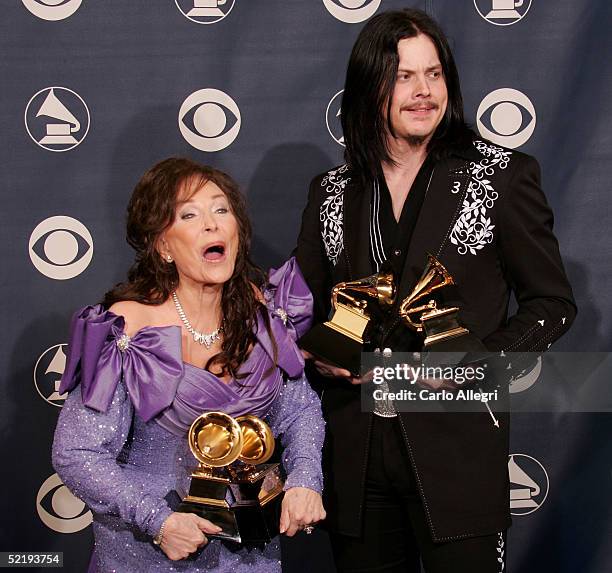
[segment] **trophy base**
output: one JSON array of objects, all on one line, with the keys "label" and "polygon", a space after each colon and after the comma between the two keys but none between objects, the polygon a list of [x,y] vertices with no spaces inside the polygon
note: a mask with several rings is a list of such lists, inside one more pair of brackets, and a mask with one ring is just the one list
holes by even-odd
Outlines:
[{"label": "trophy base", "polygon": [[482,341],[467,329],[459,325],[457,318],[458,307],[443,309],[436,309],[422,316],[424,329],[427,336],[424,343],[424,349],[428,354],[426,361],[429,366],[444,364],[454,364],[466,361],[478,360],[486,353],[486,349]]},{"label": "trophy base", "polygon": [[184,501],[177,507],[177,512],[186,513],[193,513],[205,519],[222,528],[222,532],[215,534],[206,534],[207,537],[233,541],[238,543],[242,542],[236,517],[232,509],[207,506],[199,503]]},{"label": "trophy base", "polygon": [[231,541],[238,543],[267,543],[279,533],[280,508],[283,497],[283,483],[279,463],[263,464],[253,467],[245,466],[237,471],[230,468],[225,475],[198,475],[197,471],[192,474],[189,493],[179,505],[177,512],[193,513],[221,527],[222,531],[216,534],[207,534],[208,537]]},{"label": "trophy base", "polygon": [[312,329],[300,339],[300,346],[304,349],[312,354],[317,358],[341,368],[348,370],[354,376],[360,376],[361,366],[361,354],[363,350],[363,344],[350,338],[324,323],[316,326]]},{"label": "trophy base", "polygon": [[488,353],[488,352],[482,341],[467,329],[463,329],[463,331],[452,336],[443,338],[437,341],[424,346],[424,351],[433,352],[452,352],[475,353]]},{"label": "trophy base", "polygon": [[[422,315],[421,319],[426,336],[423,347],[427,350],[433,350],[442,349],[441,344],[451,340],[455,340],[470,334],[468,330],[460,325],[457,318],[459,307],[451,307],[453,308],[434,309]],[[453,347],[456,344],[452,343]],[[445,352],[448,349],[444,348]]]},{"label": "trophy base", "polygon": [[228,508],[213,507],[202,504],[185,501],[181,503],[176,511],[184,513],[193,513],[212,522],[222,528],[222,532],[215,534],[205,534],[209,538],[231,541],[238,543],[268,543],[279,534],[279,522],[283,495],[279,495],[264,505],[255,504],[249,505],[239,505]]}]

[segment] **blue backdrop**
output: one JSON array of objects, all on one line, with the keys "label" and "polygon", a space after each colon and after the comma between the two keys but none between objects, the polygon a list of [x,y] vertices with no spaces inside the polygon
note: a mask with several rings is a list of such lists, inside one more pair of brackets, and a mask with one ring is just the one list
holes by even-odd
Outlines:
[{"label": "blue backdrop", "polygon": [[[557,216],[555,228],[579,308],[578,320],[555,350],[612,350],[611,200],[608,195],[612,149],[612,68],[610,64],[612,9],[606,0],[434,0],[418,2],[383,0],[16,0],[3,3],[0,24],[0,133],[3,157],[0,168],[3,195],[1,237],[3,272],[0,279],[6,329],[2,328],[0,424],[4,466],[1,479],[0,550],[64,551],[66,571],[83,571],[91,546],[90,513],[60,482],[50,464],[50,445],[62,398],[55,389],[64,366],[68,321],[75,307],[98,301],[106,289],[123,278],[133,256],[124,240],[124,211],[133,186],[145,169],[164,157],[181,154],[226,170],[238,180],[248,197],[255,230],[254,258],[262,267],[282,263],[294,246],[309,181],[315,174],[342,162],[342,137],[338,115],[345,68],[353,42],[366,20],[382,10],[412,6],[425,9],[439,20],[450,37],[460,71],[468,120],[488,139],[535,155],[542,164],[544,188]],[[510,508],[515,516],[508,543],[511,572],[546,571],[596,573],[611,570],[612,420],[608,413],[559,415],[523,414],[514,417],[509,471],[516,494]],[[297,542],[288,547],[288,570],[331,569],[325,537],[318,533],[315,552]]]}]

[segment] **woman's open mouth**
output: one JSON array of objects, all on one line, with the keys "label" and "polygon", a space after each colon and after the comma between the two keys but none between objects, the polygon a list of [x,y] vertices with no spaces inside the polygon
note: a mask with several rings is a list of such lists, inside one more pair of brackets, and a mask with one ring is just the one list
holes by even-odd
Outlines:
[{"label": "woman's open mouth", "polygon": [[203,252],[203,257],[205,261],[210,262],[218,262],[223,261],[226,257],[226,251],[224,243],[220,242],[208,245]]}]

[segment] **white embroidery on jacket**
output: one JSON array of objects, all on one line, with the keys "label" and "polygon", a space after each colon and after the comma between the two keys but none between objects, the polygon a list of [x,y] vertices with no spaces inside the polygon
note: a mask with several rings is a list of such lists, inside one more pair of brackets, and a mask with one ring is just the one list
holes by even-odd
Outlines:
[{"label": "white embroidery on jacket", "polygon": [[[476,256],[477,251],[493,241],[493,231],[495,227],[487,215],[487,210],[492,208],[499,195],[494,189],[489,178],[493,176],[496,169],[505,169],[509,162],[512,152],[477,139],[474,144],[478,151],[486,157],[479,162],[471,162],[469,166],[470,179],[467,191],[462,204],[460,213],[450,234],[450,241],[457,246],[458,254],[463,255],[469,253]],[[451,192],[456,193],[454,186]]]},{"label": "white embroidery on jacket", "polygon": [[497,560],[499,564],[499,573],[503,573],[505,569],[505,545],[503,533],[499,531],[498,535],[497,546],[497,551],[498,555]]},{"label": "white embroidery on jacket", "polygon": [[322,236],[327,256],[331,263],[335,266],[339,256],[343,249],[343,206],[344,190],[351,177],[342,177],[349,170],[346,164],[338,168],[327,173],[323,178],[320,185],[325,188],[328,195],[324,200],[320,208],[320,220],[322,224]]}]

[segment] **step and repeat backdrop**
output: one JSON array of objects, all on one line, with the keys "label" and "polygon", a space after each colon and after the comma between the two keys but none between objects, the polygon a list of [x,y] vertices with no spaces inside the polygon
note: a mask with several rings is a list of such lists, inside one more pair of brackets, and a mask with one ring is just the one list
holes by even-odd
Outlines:
[{"label": "step and repeat backdrop", "polygon": [[[66,489],[50,464],[50,448],[56,420],[65,398],[57,389],[66,359],[67,328],[74,308],[98,301],[109,287],[123,278],[133,256],[124,239],[124,210],[134,184],[146,169],[166,156],[186,156],[228,171],[241,185],[248,198],[255,231],[254,258],[263,267],[281,264],[294,246],[310,178],[342,162],[343,142],[339,114],[346,63],[356,35],[371,16],[384,10],[413,6],[435,15],[449,35],[460,70],[467,118],[481,135],[497,143],[535,155],[541,162],[545,192],[556,213],[556,231],[579,307],[578,321],[554,350],[612,351],[612,269],[610,169],[612,154],[612,67],[610,63],[612,8],[606,0],[430,0],[15,0],[3,3],[0,24],[0,116],[2,204],[1,214],[2,300],[0,434],[3,462],[0,484],[0,551],[64,551],[65,571],[85,571],[92,543],[90,511]],[[612,439],[612,416],[596,412],[579,414],[517,414],[514,418],[509,472],[512,488],[510,507],[514,520],[507,547],[510,572],[600,573],[612,570]],[[319,532],[312,547],[299,540],[286,545],[287,571],[333,570],[325,535]],[[479,491],[468,492],[478,505]]]}]

